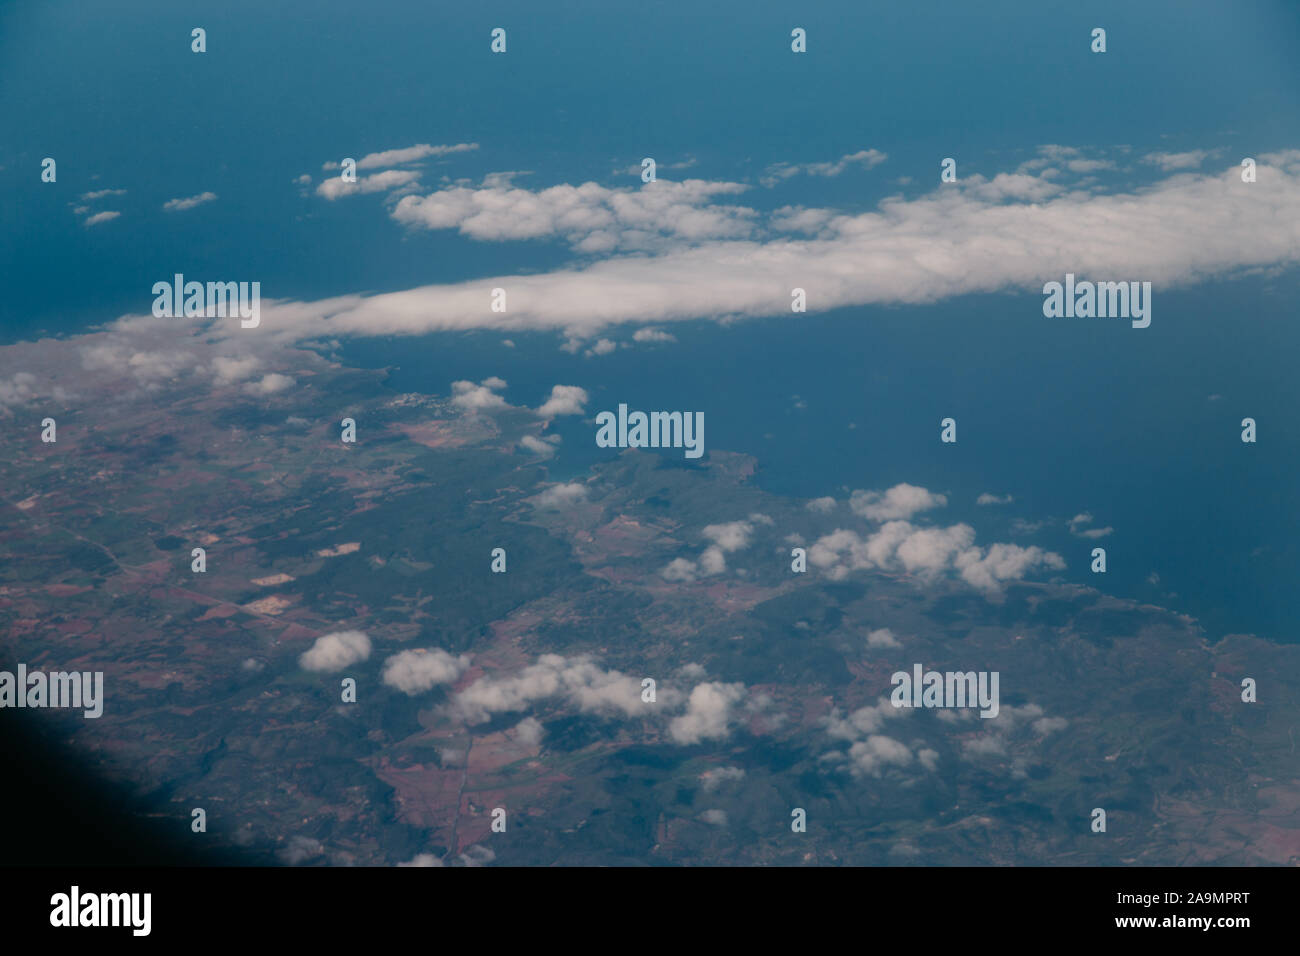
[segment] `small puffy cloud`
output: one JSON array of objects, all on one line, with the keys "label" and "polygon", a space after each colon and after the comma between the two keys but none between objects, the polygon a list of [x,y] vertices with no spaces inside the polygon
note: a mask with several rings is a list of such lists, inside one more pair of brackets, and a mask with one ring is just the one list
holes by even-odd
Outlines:
[{"label": "small puffy cloud", "polygon": [[465,411],[478,412],[504,409],[509,407],[508,403],[495,391],[505,387],[506,383],[499,378],[491,377],[478,384],[463,380],[453,382],[451,404]]},{"label": "small puffy cloud", "polygon": [[642,701],[640,679],[614,670],[605,670],[587,656],[568,657],[547,653],[515,675],[503,677],[483,676],[459,692],[452,702],[452,711],[469,725],[485,723],[496,714],[522,710],[541,700],[558,698],[585,713],[627,717],[650,714],[652,705]]},{"label": "small puffy cloud", "polygon": [[455,186],[423,196],[409,195],[400,200],[392,210],[392,218],[406,225],[434,230],[452,229],[479,241],[563,238],[581,253],[600,255],[622,249],[653,250],[681,242],[692,244],[727,238],[748,238],[754,231],[754,209],[713,203],[716,198],[732,196],[747,190],[743,184],[694,180],[675,182],[663,179],[639,187],[611,189],[590,181],[577,186],[565,184],[534,191],[516,187],[498,177],[486,179],[481,187]]},{"label": "small puffy cloud", "polygon": [[915,759],[910,749],[904,744],[893,738],[881,735],[871,735],[864,740],[853,743],[848,752],[851,773],[855,776],[868,776],[879,777],[884,769],[890,766],[905,767]]},{"label": "small puffy cloud", "polygon": [[260,396],[273,394],[289,388],[296,384],[296,379],[290,376],[279,373],[271,373],[264,375],[260,380],[246,384],[244,390],[251,394]]},{"label": "small puffy cloud", "polygon": [[139,384],[147,387],[176,378],[190,367],[194,361],[194,357],[189,351],[134,349],[126,343],[108,342],[83,348],[81,353],[83,369],[92,370],[108,369],[131,376]]},{"label": "small puffy cloud", "polygon": [[725,766],[707,770],[700,774],[699,778],[704,791],[713,791],[723,784],[742,780],[746,775],[746,771],[742,768],[731,766]]},{"label": "small puffy cloud", "polygon": [[750,542],[751,535],[754,529],[754,524],[749,521],[735,521],[729,523],[709,525],[702,529],[703,536],[712,541],[721,549],[729,553],[746,548]]},{"label": "small puffy cloud", "polygon": [[670,721],[669,735],[677,744],[692,745],[707,740],[723,739],[729,734],[733,708],[743,696],[745,685],[738,683],[705,682],[693,688],[688,700],[686,712]]},{"label": "small puffy cloud", "polygon": [[538,416],[544,418],[550,418],[566,415],[581,415],[585,413],[585,406],[589,399],[587,391],[581,387],[568,385],[556,385],[552,387],[550,397],[535,411]]},{"label": "small puffy cloud", "polygon": [[89,227],[113,220],[120,217],[121,213],[116,211],[104,211],[91,216],[84,221],[83,225]]},{"label": "small puffy cloud", "polygon": [[584,352],[584,356],[589,357],[603,355],[611,353],[618,348],[618,344],[612,340],[605,338],[601,338]]},{"label": "small puffy cloud", "polygon": [[962,552],[954,561],[963,579],[973,587],[986,592],[997,591],[1003,582],[1022,579],[1029,570],[1039,567],[1060,570],[1065,567],[1064,560],[1055,554],[1036,547],[1025,548],[1014,544],[995,543],[982,555],[974,548]]},{"label": "small puffy cloud", "polygon": [[698,575],[698,568],[695,562],[689,559],[679,557],[673,560],[661,570],[661,576],[666,580],[676,582],[687,582],[694,581]]},{"label": "small puffy cloud", "polygon": [[211,368],[214,378],[214,382],[219,385],[227,385],[247,379],[260,367],[261,361],[258,357],[250,355],[236,357],[230,356],[219,356],[213,359]]},{"label": "small puffy cloud", "polygon": [[883,648],[894,648],[901,647],[901,644],[890,629],[886,628],[881,628],[870,631],[867,636],[867,644],[870,647]]},{"label": "small puffy cloud", "polygon": [[699,572],[702,576],[710,576],[720,574],[726,570],[726,562],[724,549],[716,545],[711,545],[702,552],[698,560],[697,565]]},{"label": "small puffy cloud", "polygon": [[37,380],[34,374],[26,372],[18,372],[8,379],[0,378],[0,406],[7,407],[27,404],[38,396],[34,386]]},{"label": "small puffy cloud", "polygon": [[988,492],[980,494],[975,503],[980,506],[988,506],[1009,504],[1013,502],[1013,496],[1009,494],[1000,496]]},{"label": "small puffy cloud", "polygon": [[960,524],[942,528],[918,528],[905,521],[891,521],[881,526],[878,531],[865,537],[852,530],[839,529],[818,539],[808,551],[808,562],[827,571],[832,579],[842,579],[851,571],[860,569],[903,570],[928,578],[947,570],[956,570],[964,581],[992,596],[999,592],[1004,582],[1021,578],[1031,570],[1041,567],[1059,569],[1066,566],[1060,556],[1036,547],[1024,548],[1017,545],[998,543],[985,550],[974,545],[974,530],[968,525]]},{"label": "small puffy cloud", "polygon": [[165,202],[162,208],[166,211],[183,211],[191,209],[199,205],[216,200],[218,196],[214,192],[206,191],[190,197],[172,199]]},{"label": "small puffy cloud", "polygon": [[102,189],[81,194],[80,198],[84,201],[93,201],[110,196],[118,196],[127,194],[125,189]]},{"label": "small puffy cloud", "polygon": [[531,435],[525,435],[519,442],[520,447],[531,453],[545,458],[549,458],[555,454],[556,449],[554,444],[547,441]]},{"label": "small puffy cloud", "polygon": [[834,509],[836,505],[836,501],[833,497],[827,496],[810,500],[806,503],[805,507],[810,511],[823,514],[828,513]]},{"label": "small puffy cloud", "polygon": [[341,670],[356,663],[367,660],[371,652],[371,642],[366,634],[360,631],[350,630],[323,635],[315,641],[312,647],[301,655],[299,659],[300,666],[307,670],[328,672]]},{"label": "small puffy cloud", "polygon": [[587,501],[588,489],[582,484],[575,482],[550,485],[535,498],[535,508],[546,510],[558,510],[568,508]]},{"label": "small puffy cloud", "polygon": [[458,857],[458,862],[464,867],[481,867],[495,860],[496,856],[495,852],[489,848],[479,845],[475,845],[470,847]]},{"label": "small puffy cloud", "polygon": [[880,731],[886,721],[905,716],[909,711],[894,707],[888,697],[881,697],[876,704],[865,706],[854,711],[846,717],[837,708],[833,708],[825,720],[828,735],[834,739],[850,741],[857,740]]},{"label": "small puffy cloud", "polygon": [[728,822],[728,817],[726,811],[716,808],[706,810],[701,813],[699,819],[703,822],[716,826],[725,827]]},{"label": "small puffy cloud", "polygon": [[531,716],[524,719],[517,724],[514,731],[517,740],[530,748],[539,746],[545,732],[542,722]]},{"label": "small puffy cloud", "polygon": [[467,655],[454,656],[441,648],[406,650],[390,657],[385,661],[382,678],[384,684],[397,689],[411,696],[430,690],[435,685],[453,683],[468,669],[470,661]]},{"label": "small puffy cloud", "polygon": [[316,839],[299,835],[292,836],[286,846],[279,851],[279,856],[284,863],[293,866],[322,855],[325,851],[322,843]]},{"label": "small puffy cloud", "polygon": [[899,519],[910,519],[914,514],[947,505],[947,498],[943,495],[933,493],[924,488],[901,482],[884,492],[858,490],[853,492],[850,499],[850,506],[854,513],[873,521],[889,521]]}]

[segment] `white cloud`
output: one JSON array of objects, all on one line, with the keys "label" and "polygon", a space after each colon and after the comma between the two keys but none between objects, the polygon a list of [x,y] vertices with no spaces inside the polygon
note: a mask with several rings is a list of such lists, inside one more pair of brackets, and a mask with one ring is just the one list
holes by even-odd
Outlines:
[{"label": "white cloud", "polygon": [[849,749],[850,769],[854,776],[869,776],[878,777],[886,767],[893,766],[903,767],[909,765],[914,759],[912,752],[906,745],[893,738],[881,735],[870,735],[865,740],[854,742]]},{"label": "white cloud", "polygon": [[633,335],[633,341],[640,342],[667,343],[676,341],[676,337],[669,333],[656,329],[647,327],[647,328],[638,329]]},{"label": "white cloud", "polygon": [[619,249],[642,250],[667,247],[671,243],[696,243],[710,240],[748,237],[753,231],[754,210],[745,207],[713,204],[714,198],[736,195],[748,189],[743,184],[697,180],[678,182],[659,180],[643,186],[611,189],[590,181],[579,186],[561,185],[533,191],[500,182],[476,187],[456,186],[423,196],[405,196],[392,210],[393,219],[404,224],[433,230],[456,229],[468,237],[485,241],[557,238],[566,240],[581,253],[606,254]]},{"label": "white cloud", "polygon": [[568,508],[587,501],[588,489],[582,484],[574,482],[552,485],[543,490],[535,499],[535,508],[547,510],[558,510]]},{"label": "white cloud", "polygon": [[1191,151],[1174,153],[1166,152],[1155,152],[1148,154],[1142,158],[1142,162],[1151,165],[1155,165],[1165,172],[1197,168],[1213,153],[1207,150],[1193,150]]},{"label": "white cloud", "polygon": [[346,182],[339,176],[333,176],[326,179],[318,185],[316,193],[326,199],[332,201],[344,196],[358,194],[367,194],[395,189],[409,185],[419,180],[420,172],[411,170],[389,170],[384,172],[358,178],[355,182]]},{"label": "white cloud", "polygon": [[[384,168],[418,161],[427,158],[475,150],[479,148],[477,143],[462,143],[454,145],[443,145],[417,144],[410,147],[395,149],[367,154],[357,161],[356,168],[360,170]],[[341,163],[334,161],[324,163],[322,168],[326,170],[340,169]]]},{"label": "white cloud", "polygon": [[1105,537],[1113,533],[1114,529],[1109,526],[1098,528],[1087,528],[1094,520],[1092,513],[1085,512],[1076,515],[1069,521],[1069,530],[1072,535],[1081,538],[1094,540]]},{"label": "white cloud", "polygon": [[670,722],[669,733],[674,741],[683,745],[692,745],[705,740],[724,739],[729,733],[734,705],[743,697],[744,685],[739,683],[707,682],[694,686],[688,700],[686,712]]},{"label": "white cloud", "polygon": [[1064,729],[1069,723],[1068,719],[1057,717],[1043,717],[1033,722],[1032,727],[1039,735],[1047,735],[1056,731]]},{"label": "white cloud", "polygon": [[37,380],[34,374],[26,372],[18,372],[8,379],[0,378],[0,408],[6,408],[28,404],[38,397],[38,392],[34,387]]},{"label": "white cloud", "polygon": [[522,710],[541,700],[558,698],[585,713],[624,717],[650,716],[655,706],[642,701],[640,679],[617,671],[603,669],[587,656],[567,657],[547,653],[517,674],[505,677],[483,676],[456,694],[451,706],[453,712],[468,724],[486,723],[495,714]]},{"label": "white cloud", "polygon": [[726,554],[748,547],[756,525],[771,525],[772,519],[764,514],[751,514],[749,519],[705,526],[701,532],[704,537],[712,542],[701,554],[697,561],[684,558],[676,558],[660,571],[661,576],[670,581],[691,582],[702,576],[711,576],[719,574],[726,570]]},{"label": "white cloud", "polygon": [[887,628],[881,628],[870,631],[867,636],[867,644],[870,647],[887,648],[896,648],[902,646],[891,630]]},{"label": "white cloud", "polygon": [[107,369],[125,373],[134,379],[138,384],[149,387],[174,379],[190,367],[194,361],[194,356],[189,352],[174,350],[163,350],[135,349],[126,342],[113,342],[109,341],[83,347],[81,351],[82,365],[86,370],[96,370]]},{"label": "white cloud", "polygon": [[888,521],[898,519],[909,519],[919,512],[945,506],[948,499],[943,495],[933,493],[922,487],[901,483],[881,492],[858,490],[851,493],[850,506],[854,513],[873,521]]},{"label": "white cloud", "polygon": [[223,386],[247,379],[256,370],[261,366],[261,361],[257,356],[245,355],[243,356],[218,356],[212,360],[212,369],[215,383]]},{"label": "white cloud", "polygon": [[515,728],[516,739],[528,747],[538,747],[545,733],[542,723],[534,717],[527,717],[518,723]]},{"label": "white cloud", "polygon": [[481,867],[495,860],[496,856],[495,852],[489,848],[481,845],[472,845],[465,852],[459,855],[458,860],[464,867]]},{"label": "white cloud", "polygon": [[293,866],[322,855],[324,851],[324,845],[316,839],[300,835],[293,835],[285,847],[279,851],[280,858],[288,865]]},{"label": "white cloud", "polygon": [[588,393],[582,387],[565,385],[554,385],[547,401],[537,409],[537,416],[544,418],[550,418],[567,415],[581,415],[585,413],[585,406],[589,399]]},{"label": "white cloud", "polygon": [[383,168],[416,161],[427,158],[470,151],[478,149],[478,143],[463,143],[454,145],[442,145],[418,144],[410,147],[377,152],[368,154],[357,162],[357,169]]},{"label": "white cloud", "polygon": [[94,201],[104,197],[126,195],[126,189],[102,189],[81,194],[80,198],[84,201]]},{"label": "white cloud", "polygon": [[699,573],[703,576],[711,576],[720,574],[727,569],[724,549],[716,545],[711,545],[702,552],[697,562]]},{"label": "white cloud", "polygon": [[371,643],[367,635],[359,631],[351,630],[323,635],[316,640],[311,648],[302,654],[299,659],[300,666],[306,670],[317,671],[338,671],[369,658],[371,651]]},{"label": "white cloud", "polygon": [[711,825],[722,827],[727,826],[728,820],[727,813],[723,810],[715,808],[704,810],[700,815],[700,820]]},{"label": "white cloud", "polygon": [[731,766],[715,767],[701,773],[699,777],[703,788],[707,792],[711,792],[723,784],[741,780],[746,776],[746,771],[742,768]]},{"label": "white cloud", "polygon": [[105,211],[92,215],[83,222],[84,226],[88,227],[113,220],[120,217],[121,213],[116,211]]},{"label": "white cloud", "polygon": [[[849,771],[856,777],[866,776],[879,777],[885,768],[892,766],[905,767],[912,763],[914,756],[910,748],[896,739],[880,733],[885,723],[908,715],[910,710],[894,707],[888,697],[881,697],[875,704],[859,708],[846,717],[835,707],[825,720],[828,735],[834,740],[851,742],[847,753],[832,751],[821,758],[832,763],[839,763],[847,759]],[[920,762],[928,769],[933,769],[933,760],[928,755],[935,752],[926,751],[927,757]]]},{"label": "white cloud", "polygon": [[296,384],[296,379],[290,376],[279,373],[268,373],[256,382],[250,382],[244,386],[244,390],[251,394],[262,396],[273,394],[287,389]]},{"label": "white cloud", "polygon": [[836,505],[836,501],[833,497],[827,496],[809,500],[805,506],[807,509],[816,513],[828,513],[834,509]]},{"label": "white cloud", "polygon": [[[1300,219],[1300,150],[1260,155],[1257,184],[1242,184],[1238,166],[1206,174],[1181,174],[1127,191],[1072,188],[1051,182],[1046,175],[1005,174],[990,181],[974,175],[917,198],[889,197],[874,211],[852,214],[831,211],[817,236],[799,239],[764,231],[761,217],[722,211],[710,201],[723,193],[700,187],[696,195],[673,194],[701,220],[667,215],[656,205],[642,229],[635,216],[612,212],[612,191],[597,187],[594,199],[574,198],[575,220],[566,218],[566,203],[524,190],[500,204],[470,198],[485,189],[468,189],[460,198],[444,196],[428,210],[403,214],[438,228],[460,228],[479,238],[567,235],[591,252],[643,248],[653,234],[656,255],[619,255],[542,274],[498,276],[371,296],[350,295],[313,302],[262,302],[262,334],[292,340],[325,336],[406,334],[488,328],[515,335],[524,330],[550,330],[588,339],[617,324],[789,315],[789,290],[796,285],[814,290],[813,308],[830,309],[853,305],[931,303],[965,294],[1020,290],[1037,298],[1044,283],[1065,274],[1140,277],[1162,291],[1258,268],[1300,262],[1300,237],[1290,225]],[[495,286],[509,289],[510,313],[493,313],[486,306]],[[215,334],[231,337],[241,331],[212,323]],[[629,203],[655,203],[638,190]],[[537,216],[513,216],[537,204]]]},{"label": "white cloud", "polygon": [[698,575],[698,568],[695,562],[689,559],[680,557],[673,560],[661,570],[661,576],[668,581],[679,582],[687,582],[694,581]]},{"label": "white cloud", "polygon": [[755,525],[749,521],[734,521],[726,523],[709,525],[704,527],[701,532],[703,536],[712,541],[725,552],[734,552],[748,547]]},{"label": "white cloud", "polygon": [[465,411],[477,412],[497,410],[508,408],[508,403],[493,390],[504,388],[506,383],[498,378],[490,378],[477,385],[469,381],[456,381],[452,383],[452,393],[451,404]]},{"label": "white cloud", "polygon": [[1003,583],[1022,578],[1030,571],[1040,568],[1060,569],[1066,565],[1059,555],[1034,547],[1026,548],[1010,544],[995,543],[986,551],[974,545],[975,531],[968,525],[960,524],[942,528],[919,528],[905,521],[890,521],[866,537],[851,530],[839,529],[818,539],[808,551],[808,559],[813,565],[826,570],[833,579],[844,578],[850,571],[863,569],[904,570],[928,579],[946,570],[956,570],[965,582],[991,595],[998,593]]},{"label": "white cloud", "polygon": [[191,197],[171,199],[164,203],[162,208],[167,211],[185,211],[207,202],[214,201],[219,197],[211,191],[206,191]]},{"label": "white cloud", "polygon": [[554,455],[556,451],[555,445],[551,443],[531,435],[526,435],[521,438],[519,443],[522,448],[529,452],[545,458],[548,458]]},{"label": "white cloud", "polygon": [[1008,504],[1012,503],[1014,499],[1010,494],[1000,496],[988,492],[980,494],[975,503],[980,506],[988,506]]},{"label": "white cloud", "polygon": [[430,690],[435,685],[453,683],[469,668],[470,658],[466,655],[454,656],[441,648],[405,650],[386,659],[383,671],[382,680],[385,685],[393,687],[411,696]]},{"label": "white cloud", "polygon": [[858,166],[869,170],[886,161],[888,155],[875,149],[867,149],[842,156],[839,160],[832,162],[818,162],[803,164],[778,163],[770,166],[760,180],[763,186],[770,187],[781,181],[801,174],[826,177],[836,177],[852,166]]},{"label": "white cloud", "polygon": [[888,697],[882,697],[873,705],[868,705],[854,711],[846,717],[837,708],[833,708],[825,720],[828,735],[834,739],[852,741],[880,731],[886,721],[904,716],[910,712],[901,708],[895,708]]}]

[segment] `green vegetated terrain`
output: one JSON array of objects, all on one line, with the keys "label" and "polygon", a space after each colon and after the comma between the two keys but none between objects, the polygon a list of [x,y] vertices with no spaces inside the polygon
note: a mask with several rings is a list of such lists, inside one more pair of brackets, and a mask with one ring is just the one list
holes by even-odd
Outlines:
[{"label": "green vegetated terrain", "polygon": [[[1286,864],[1300,858],[1300,763],[1294,749],[1296,649],[1238,636],[1207,646],[1194,620],[1056,581],[1017,583],[991,598],[957,581],[860,570],[836,580],[817,568],[791,573],[791,542],[811,543],[844,521],[758,489],[751,459],[716,450],[695,464],[652,451],[611,452],[568,504],[548,506],[546,464],[517,445],[540,424],[526,411],[479,416],[430,396],[393,395],[379,376],[315,362],[299,388],[270,399],[176,383],[164,398],[89,394],[59,415],[59,442],[13,441],[0,465],[0,618],[5,666],[105,672],[105,716],[91,721],[55,713],[91,766],[129,785],[185,839],[241,849],[262,862],[395,864],[428,853],[442,861],[508,864]],[[659,701],[633,713],[553,692],[471,722],[455,703],[469,685],[523,674],[547,654],[658,683]],[[927,669],[1000,672],[999,717],[927,709],[863,716],[891,692],[890,674],[921,662]],[[442,648],[470,662],[457,681],[409,695],[383,682],[385,659],[409,648]],[[707,525],[747,520],[749,543],[726,556],[727,572],[671,582],[661,572],[674,558],[700,559]],[[699,684],[740,685],[721,732],[684,744],[673,725]],[[369,659],[326,673],[304,670],[298,659],[323,634],[357,630],[373,643]],[[209,832],[190,833],[190,808],[207,809]],[[1259,680],[1259,702],[1241,702],[1241,678]],[[357,444],[339,441],[341,418],[357,420]],[[507,549],[508,572],[489,571],[494,547]],[[491,810],[508,810],[508,830],[491,832]],[[1107,833],[1091,832],[1090,812],[1106,809]],[[342,678],[356,679],[357,703],[341,701]],[[793,809],[806,810],[807,833],[791,832]],[[202,547],[208,570],[193,573],[191,549]],[[519,729],[527,716],[540,722],[540,741]],[[896,637],[893,646],[866,640],[883,627]]]}]

